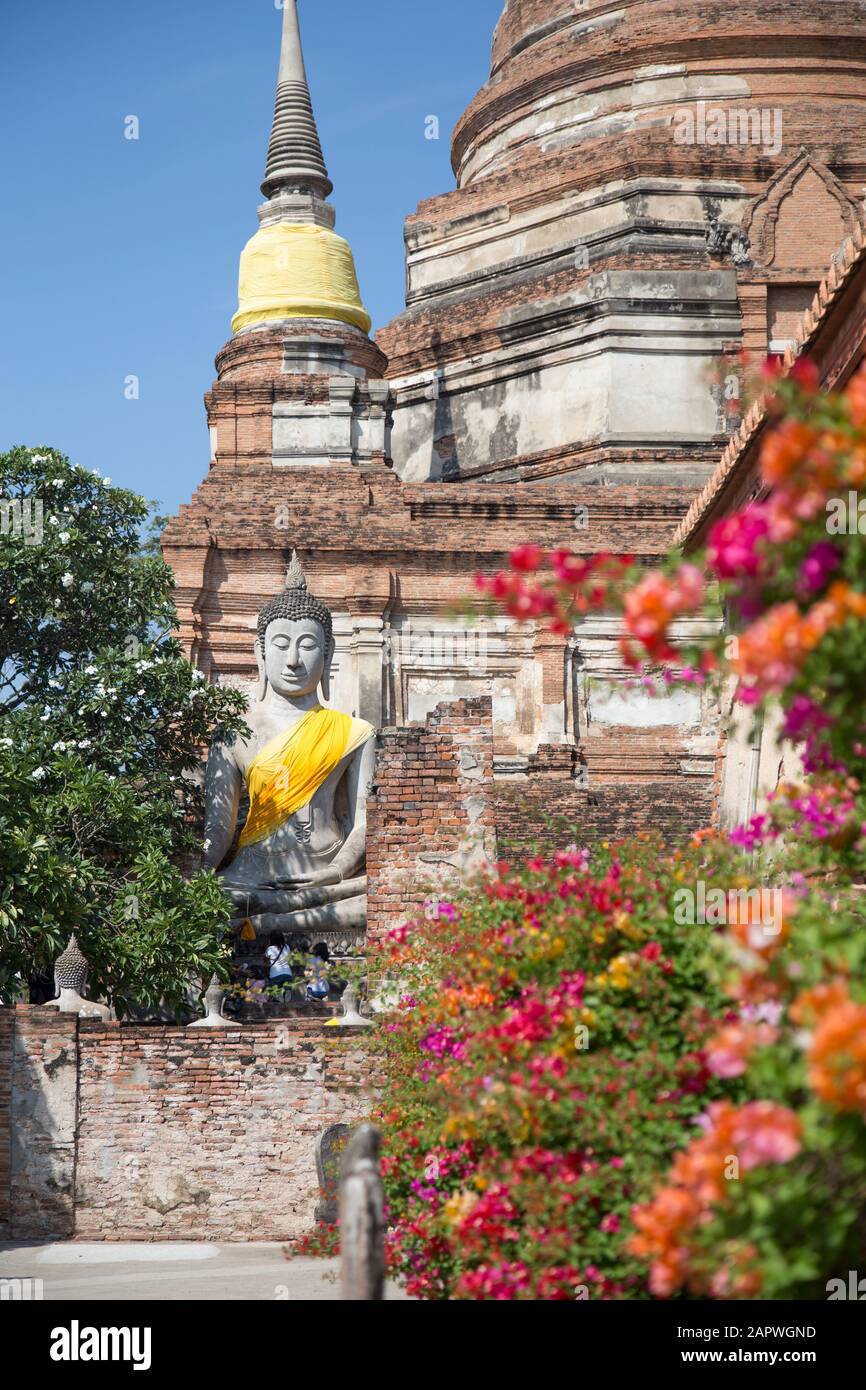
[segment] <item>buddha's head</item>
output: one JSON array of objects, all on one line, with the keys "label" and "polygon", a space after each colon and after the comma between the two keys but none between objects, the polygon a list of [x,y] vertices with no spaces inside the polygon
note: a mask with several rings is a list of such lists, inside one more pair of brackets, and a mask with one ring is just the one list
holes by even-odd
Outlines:
[{"label": "buddha's head", "polygon": [[255,651],[259,674],[258,698],[263,700],[269,684],[280,695],[290,700],[302,698],[316,692],[320,684],[325,701],[330,698],[330,674],[334,648],[332,615],[326,605],[309,593],[303,571],[294,551],[287,575],[286,589],[264,607],[259,615]]}]

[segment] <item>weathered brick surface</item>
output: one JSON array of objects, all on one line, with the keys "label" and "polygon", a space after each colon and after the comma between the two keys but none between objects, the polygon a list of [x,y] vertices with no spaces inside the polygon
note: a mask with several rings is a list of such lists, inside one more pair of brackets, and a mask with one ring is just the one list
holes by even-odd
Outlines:
[{"label": "weathered brick surface", "polygon": [[[531,306],[536,319],[560,298],[618,268],[636,276],[652,269],[692,269],[696,285],[713,265],[736,266],[746,349],[762,355],[767,348],[766,284],[817,285],[839,243],[863,217],[866,33],[858,0],[639,0],[511,0],[496,29],[491,76],[457,123],[451,151],[458,188],[423,201],[407,222],[407,245],[427,262],[453,263],[453,238],[489,227],[489,251],[512,223],[548,208],[553,219],[573,204],[643,180],[646,190],[694,188],[706,215],[705,233],[714,219],[749,233],[745,262],[693,233],[688,243],[657,235],[663,220],[642,217],[643,194],[630,208],[637,235],[592,249],[591,266],[542,258],[512,274],[491,255],[485,272],[467,276],[456,288],[444,275],[440,293],[421,289],[406,311],[376,334],[393,378],[458,364],[481,352],[495,354],[517,305]],[[779,147],[737,140],[677,142],[674,119],[700,102],[726,114],[755,111],[779,119]],[[641,461],[635,439],[622,447],[621,460]],[[797,167],[802,151],[812,167]]]},{"label": "weathered brick surface", "polygon": [[314,1154],[316,1136],[333,1123],[356,1121],[370,1110],[370,1063],[364,1038],[343,1038],[317,1022],[293,1021],[258,1024],[218,1034],[197,1030],[82,1026],[80,1119],[76,1235],[86,1239],[203,1239],[244,1240],[292,1238],[311,1228],[318,1191]]},{"label": "weathered brick surface", "polygon": [[9,1229],[11,1186],[11,1147],[10,1108],[12,1081],[12,1058],[14,1039],[14,1016],[11,1010],[2,1009],[0,1013],[0,1239],[8,1239]]},{"label": "weathered brick surface", "polygon": [[[684,796],[682,764],[690,751],[679,729],[610,729],[581,746],[542,744],[519,775],[494,774],[491,700],[477,699],[440,706],[427,724],[387,731],[381,736],[376,781],[368,812],[369,932],[373,940],[423,913],[425,900],[441,895],[474,868],[529,851],[548,853],[574,842],[581,844],[623,839],[641,830],[659,831],[670,843],[715,821],[718,787],[713,775],[691,776]],[[588,784],[580,785],[585,770]]]},{"label": "weathered brick surface", "polygon": [[15,1239],[47,1239],[68,1237],[73,1234],[78,1057],[76,1017],[41,1008],[18,1008],[6,1015],[11,1018],[12,1058],[10,1101],[11,1158],[9,1235]]},{"label": "weathered brick surface", "polygon": [[495,778],[495,815],[500,856],[508,858],[515,850],[549,852],[570,843],[587,844],[604,840],[621,840],[642,830],[657,830],[670,843],[716,821],[718,789],[713,780],[713,763],[710,759],[703,770],[686,776],[682,767],[694,756],[687,734],[674,725],[651,728],[607,727],[584,740],[579,746],[543,745],[529,758],[525,775]]},{"label": "weathered brick surface", "polygon": [[[818,370],[823,390],[841,390],[866,359],[866,233],[859,231],[839,249],[841,255],[819,287],[812,303],[798,323],[796,350],[790,352],[789,367],[797,357],[806,356]],[[761,447],[769,421],[765,410],[757,404],[730,443],[718,466],[702,493],[696,498],[675,539],[691,551],[706,543],[711,526],[725,515],[740,508],[763,493],[760,464]]]},{"label": "weathered brick surface", "polygon": [[198,1239],[228,1240],[288,1240],[312,1228],[318,1191],[315,1163],[315,1138],[331,1124],[356,1121],[370,1112],[373,1070],[365,1037],[340,1035],[317,1019],[276,1020],[221,1032],[177,1028],[103,1025],[33,1007],[0,1013],[0,1044],[8,1060],[14,1040],[14,1065],[6,1085],[13,1135],[11,1214],[5,1229],[12,1238],[76,1238],[108,1241]]},{"label": "weathered brick surface", "polygon": [[552,777],[536,775],[524,781],[496,782],[495,807],[499,852],[503,860],[532,851],[548,855],[573,843],[583,846],[604,841],[621,841],[641,831],[658,832],[671,844],[712,821],[713,784],[708,780],[697,788],[696,797],[684,798],[671,778],[624,783],[598,783],[584,789],[563,781],[552,784]]},{"label": "weathered brick surface", "polygon": [[[493,133],[519,126],[504,169],[471,185],[475,190],[511,179],[517,186],[535,166],[548,129],[541,126],[535,139],[527,139],[522,120],[545,101],[548,113],[563,90],[576,89],[586,96],[586,127],[600,129],[597,145],[583,160],[587,177],[601,183],[606,162],[638,158],[644,169],[658,124],[664,137],[666,116],[683,100],[681,87],[630,89],[636,75],[651,76],[657,67],[707,81],[706,94],[726,106],[743,105],[743,99],[785,107],[785,151],[817,145],[833,146],[840,161],[862,159],[862,64],[866,43],[859,0],[737,0],[628,0],[511,0],[497,29],[493,58],[495,80],[484,86],[456,126],[451,157],[456,172],[465,167],[474,150]],[[762,167],[756,151],[719,147],[708,149],[680,146],[666,158],[666,171],[683,177],[712,170],[732,178]],[[639,119],[624,125],[593,118],[593,99],[621,84],[618,109]],[[727,91],[717,79],[732,72],[742,80]],[[551,162],[569,168],[558,147]]]},{"label": "weathered brick surface", "polygon": [[425,724],[385,731],[380,737],[376,781],[368,807],[367,863],[370,886],[368,901],[368,932],[372,941],[380,939],[392,928],[423,912],[426,899],[446,892],[460,879],[494,860],[495,852],[495,825],[492,799],[493,781],[492,707],[489,697],[441,705]]}]

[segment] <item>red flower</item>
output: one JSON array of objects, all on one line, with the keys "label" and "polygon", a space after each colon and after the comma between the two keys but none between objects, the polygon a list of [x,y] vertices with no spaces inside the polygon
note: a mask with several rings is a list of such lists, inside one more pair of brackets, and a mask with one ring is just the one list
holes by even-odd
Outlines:
[{"label": "red flower", "polygon": [[524,572],[535,572],[541,567],[545,553],[537,546],[530,543],[519,547],[512,551],[510,557],[510,563],[513,569]]}]

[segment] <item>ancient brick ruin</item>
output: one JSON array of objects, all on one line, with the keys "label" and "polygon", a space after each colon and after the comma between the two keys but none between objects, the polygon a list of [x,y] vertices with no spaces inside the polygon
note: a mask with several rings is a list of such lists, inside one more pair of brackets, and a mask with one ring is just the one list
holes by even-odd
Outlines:
[{"label": "ancient brick ruin", "polygon": [[[491,75],[453,132],[454,190],[424,202],[406,223],[406,311],[370,340],[360,299],[348,309],[336,290],[321,316],[307,318],[287,264],[259,323],[250,312],[217,358],[218,378],[206,400],[213,455],[209,474],[164,535],[164,550],[177,575],[182,640],[211,680],[250,684],[254,614],[280,585],[291,548],[299,550],[312,586],[336,614],[337,655],[333,702],[388,731],[426,720],[444,700],[492,698],[493,764],[497,779],[522,779],[529,803],[547,799],[557,765],[557,803],[616,835],[648,820],[673,830],[706,823],[719,813],[719,713],[697,698],[655,702],[625,690],[614,625],[588,619],[567,642],[504,622],[468,632],[452,609],[471,592],[473,574],[498,570],[515,544],[629,552],[649,561],[665,549],[740,422],[740,402],[725,386],[733,354],[784,349],[842,242],[864,220],[863,8],[852,0],[725,4],[691,0],[509,0],[495,33]],[[281,190],[270,168],[261,225],[313,221],[328,234],[334,220],[318,164],[312,176]],[[579,765],[583,786],[571,792],[570,769]]]},{"label": "ancient brick ruin", "polygon": [[[426,200],[406,222],[407,308],[371,340],[349,248],[339,236],[297,41],[285,45],[258,232],[243,254],[239,311],[206,402],[212,454],[209,473],[162,537],[175,576],[182,642],[207,679],[252,689],[255,615],[280,588],[292,549],[299,551],[311,588],[335,613],[334,707],[370,720],[381,733],[368,823],[369,935],[375,940],[496,856],[659,829],[672,838],[718,819],[742,818],[761,776],[773,777],[773,752],[727,746],[718,709],[698,691],[653,700],[626,685],[614,619],[588,618],[566,639],[504,621],[470,627],[454,614],[477,573],[498,571],[515,545],[628,552],[646,561],[702,535],[709,516],[752,490],[755,431],[728,386],[733,358],[815,342],[829,383],[841,381],[863,336],[866,25],[859,0],[508,0],[494,37],[491,75],[453,132],[454,190]],[[292,1237],[311,1225],[317,1192],[313,1140],[330,1124],[355,1121],[369,1107],[371,1070],[363,1044],[308,1018],[263,1022],[228,1034],[104,1026],[25,1008],[0,1013],[0,1236],[118,1239]],[[804,336],[803,316],[835,258],[842,264],[821,290]],[[288,247],[298,245],[305,255],[303,285]],[[149,1161],[136,1169],[145,1126]]]}]

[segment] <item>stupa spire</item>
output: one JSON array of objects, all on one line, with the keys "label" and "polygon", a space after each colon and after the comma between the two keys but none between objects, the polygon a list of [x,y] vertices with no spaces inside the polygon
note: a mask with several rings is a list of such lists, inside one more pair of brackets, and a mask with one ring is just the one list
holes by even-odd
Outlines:
[{"label": "stupa spire", "polygon": [[239,279],[239,308],[231,323],[235,333],[295,319],[321,319],[346,323],[368,334],[372,323],[361,299],[350,243],[335,233],[335,210],[326,200],[333,188],[324,161],[312,108],[302,48],[296,0],[283,0],[283,31],[275,113],[263,191],[267,200],[258,210],[260,228],[242,252]]},{"label": "stupa spire", "polygon": [[310,193],[325,200],[334,189],[327,172],[313,110],[304,60],[296,0],[283,0],[283,32],[275,110],[265,176],[262,191],[266,198],[272,198],[281,191]]}]

